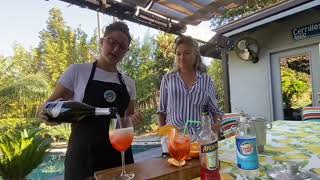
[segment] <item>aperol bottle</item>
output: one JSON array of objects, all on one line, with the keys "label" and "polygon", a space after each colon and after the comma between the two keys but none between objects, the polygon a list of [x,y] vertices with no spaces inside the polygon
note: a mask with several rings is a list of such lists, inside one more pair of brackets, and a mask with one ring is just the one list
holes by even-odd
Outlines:
[{"label": "aperol bottle", "polygon": [[201,163],[200,178],[202,180],[219,180],[221,179],[219,171],[219,163],[217,154],[218,152],[218,137],[211,129],[211,119],[209,115],[208,114],[208,108],[207,106],[203,106],[202,113],[202,130],[200,133],[197,141],[199,142],[201,148],[200,149],[200,165]]}]

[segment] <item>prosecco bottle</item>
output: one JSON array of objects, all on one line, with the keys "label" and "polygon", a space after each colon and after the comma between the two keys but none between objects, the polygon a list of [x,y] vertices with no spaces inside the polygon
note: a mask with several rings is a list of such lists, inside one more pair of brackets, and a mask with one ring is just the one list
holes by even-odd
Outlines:
[{"label": "prosecco bottle", "polygon": [[43,114],[47,116],[49,122],[64,123],[75,123],[80,121],[84,118],[87,117],[91,117],[103,115],[112,115],[117,113],[117,109],[113,107],[111,108],[97,108],[84,103],[73,101],[57,101],[53,102],[49,102],[45,104],[42,113]]}]

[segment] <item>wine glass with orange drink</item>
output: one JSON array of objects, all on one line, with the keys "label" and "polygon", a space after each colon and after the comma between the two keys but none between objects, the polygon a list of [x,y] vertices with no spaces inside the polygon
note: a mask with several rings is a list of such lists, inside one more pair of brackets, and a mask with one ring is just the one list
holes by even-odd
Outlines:
[{"label": "wine glass with orange drink", "polygon": [[179,162],[179,168],[180,180],[184,179],[183,178],[182,171],[182,163],[188,156],[190,151],[191,143],[191,137],[187,134],[185,134],[177,130],[174,133],[169,136],[168,143],[168,149],[170,156]]},{"label": "wine glass with orange drink", "polygon": [[112,145],[115,149],[121,152],[122,166],[121,174],[118,175],[112,178],[115,180],[127,180],[132,179],[136,176],[135,175],[134,173],[130,173],[125,170],[125,152],[130,146],[133,140],[134,132],[132,121],[128,118],[121,118],[117,116],[117,119],[111,119],[109,127],[109,138]]}]

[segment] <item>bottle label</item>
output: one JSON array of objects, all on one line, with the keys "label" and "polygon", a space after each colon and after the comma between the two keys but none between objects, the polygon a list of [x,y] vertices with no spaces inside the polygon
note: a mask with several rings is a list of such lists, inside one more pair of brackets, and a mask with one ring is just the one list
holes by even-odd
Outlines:
[{"label": "bottle label", "polygon": [[95,108],[95,115],[98,115],[96,116],[101,115],[110,115],[111,113],[110,112],[110,108]]},{"label": "bottle label", "polygon": [[237,158],[237,164],[240,169],[249,170],[254,170],[259,168],[258,156],[257,152],[256,143],[256,138],[244,138],[238,137],[236,138]]},{"label": "bottle label", "polygon": [[201,145],[201,161],[204,161],[200,163],[208,170],[213,170],[217,169],[217,158],[218,142],[217,141],[207,144],[205,144]]},{"label": "bottle label", "polygon": [[63,102],[57,102],[56,104],[52,109],[51,114],[52,118],[57,118],[59,115],[61,111],[63,104]]}]

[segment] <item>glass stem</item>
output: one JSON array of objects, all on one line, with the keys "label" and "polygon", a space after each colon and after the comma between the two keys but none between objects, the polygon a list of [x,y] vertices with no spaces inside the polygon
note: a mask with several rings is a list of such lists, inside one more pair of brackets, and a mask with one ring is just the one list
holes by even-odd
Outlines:
[{"label": "glass stem", "polygon": [[180,180],[183,180],[182,168],[181,159],[179,162],[179,168]]},{"label": "glass stem", "polygon": [[125,152],[123,151],[121,151],[122,166],[122,169],[121,176],[125,176],[126,175],[125,164]]}]

